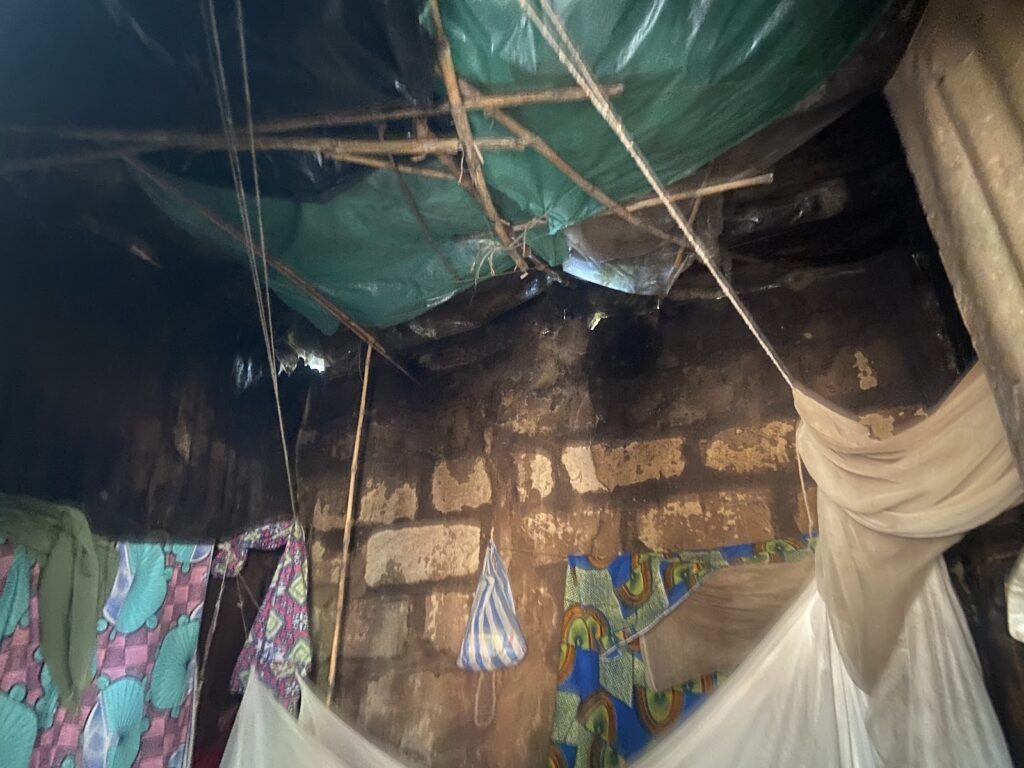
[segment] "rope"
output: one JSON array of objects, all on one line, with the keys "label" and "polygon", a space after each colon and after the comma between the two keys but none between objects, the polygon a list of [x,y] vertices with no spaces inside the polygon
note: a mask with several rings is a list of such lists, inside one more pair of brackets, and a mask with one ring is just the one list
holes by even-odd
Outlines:
[{"label": "rope", "polygon": [[237,606],[240,612],[240,618],[243,629],[243,636],[244,638],[243,643],[247,642],[249,637],[249,625],[245,617],[244,602],[244,596],[242,592],[237,589],[237,584],[242,581],[242,577],[240,575],[236,580]]},{"label": "rope", "polygon": [[[241,179],[240,162],[236,141],[237,137],[234,126],[221,50],[218,25],[213,0],[207,0],[206,5],[202,6],[205,31],[207,35],[211,71],[220,119],[228,150],[227,154],[236,200],[239,210],[242,227],[243,240],[251,267],[255,266],[255,252],[252,242],[252,232]],[[257,305],[261,329],[266,332],[262,293],[254,282],[257,293]],[[255,269],[252,275],[255,281]]]},{"label": "rope", "polygon": [[[261,606],[261,602],[257,600],[253,592],[241,574],[237,578],[237,583],[241,585],[243,592],[240,592],[240,598],[244,596],[249,598],[252,607],[258,611]],[[245,623],[243,615],[243,624]],[[283,553],[281,557],[283,558]]]},{"label": "rope", "polygon": [[197,709],[201,700],[201,694],[205,680],[205,674],[209,658],[213,638],[217,627],[226,581],[226,576],[221,581],[210,626],[204,646],[203,658],[198,675],[195,695],[193,699],[195,703],[195,709]]},{"label": "rope", "polygon": [[[256,154],[247,58],[244,33],[244,19],[240,0],[235,0],[236,27],[239,38],[247,128],[253,175],[255,204],[259,239],[259,259],[253,234],[241,171],[241,163],[220,41],[220,34],[213,0],[206,0],[204,18],[219,114],[228,149],[227,155],[240,217],[268,365],[274,399],[289,499],[293,519],[298,520],[297,503],[285,430],[277,376],[278,372],[277,359],[273,331],[266,246]],[[262,264],[262,281],[260,275],[260,264]]]},{"label": "rope", "polygon": [[355,490],[366,405],[367,395],[373,348],[368,345],[365,361],[360,402],[350,470],[349,487],[342,547],[342,560],[340,567],[334,627],[328,677],[328,688],[326,694],[326,702],[329,707],[333,698],[341,633],[346,584],[346,578],[353,520]]},{"label": "rope", "polygon": [[757,324],[719,267],[709,255],[705,246],[672,200],[645,157],[598,85],[578,50],[548,0],[538,0],[550,25],[550,29],[528,0],[518,0],[519,5],[585,93],[599,113],[616,135],[702,262],[791,389],[794,384],[791,374]]},{"label": "rope", "polygon": [[259,252],[262,269],[262,276],[264,293],[263,302],[266,318],[265,329],[265,339],[268,356],[268,362],[271,366],[271,381],[275,402],[279,430],[293,519],[298,520],[296,499],[288,451],[279,391],[276,345],[273,332],[272,306],[270,294],[265,232],[262,211],[262,203],[257,162],[251,92],[244,27],[243,9],[241,0],[235,0],[236,29],[239,40],[243,90],[246,115],[246,122],[253,178],[253,186],[259,242]]}]

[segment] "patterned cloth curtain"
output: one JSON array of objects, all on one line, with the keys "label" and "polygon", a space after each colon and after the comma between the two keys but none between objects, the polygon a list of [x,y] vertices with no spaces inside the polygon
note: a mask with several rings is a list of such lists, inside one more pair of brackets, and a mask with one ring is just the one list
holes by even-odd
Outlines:
[{"label": "patterned cloth curtain", "polygon": [[547,767],[618,766],[641,751],[651,740],[673,728],[695,710],[717,686],[722,675],[714,672],[659,693],[648,687],[638,641],[629,639],[654,623],[713,571],[730,565],[787,562],[812,556],[812,548],[802,539],[779,539],[753,544],[661,555],[652,553],[624,554],[605,561],[586,556],[568,557],[554,728]]},{"label": "patterned cloth curtain", "polygon": [[216,576],[238,577],[243,567],[249,549],[270,550],[284,547],[283,554],[241,652],[232,676],[232,691],[243,692],[251,669],[255,668],[259,677],[282,704],[294,714],[297,708],[301,692],[297,676],[305,676],[311,667],[312,649],[309,631],[308,592],[308,559],[302,528],[297,522],[287,521],[267,525],[245,533],[219,546],[214,560],[213,571]]},{"label": "patterned cloth curtain", "polygon": [[212,548],[204,545],[118,544],[119,566],[115,582],[97,627],[96,673],[78,708],[70,710],[59,705],[57,694],[40,650],[38,612],[38,566],[23,547],[0,542],[0,762],[6,768],[177,768],[188,764],[196,670],[195,658]]}]

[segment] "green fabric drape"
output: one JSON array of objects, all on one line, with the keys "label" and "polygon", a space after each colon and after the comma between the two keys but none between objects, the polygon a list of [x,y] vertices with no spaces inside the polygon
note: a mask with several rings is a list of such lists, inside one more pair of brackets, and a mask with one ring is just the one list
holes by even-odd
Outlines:
[{"label": "green fabric drape", "polygon": [[93,677],[97,638],[96,626],[117,572],[118,556],[116,547],[112,542],[92,534],[88,521],[80,510],[31,498],[0,494],[0,535],[30,552],[39,562],[41,569],[39,584],[40,642],[44,658],[63,704],[76,704]]}]

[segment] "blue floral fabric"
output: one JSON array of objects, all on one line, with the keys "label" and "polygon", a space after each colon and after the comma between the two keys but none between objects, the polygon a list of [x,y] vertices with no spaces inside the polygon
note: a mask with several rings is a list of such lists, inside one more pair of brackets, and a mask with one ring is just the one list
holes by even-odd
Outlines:
[{"label": "blue floral fabric", "polygon": [[776,539],[765,542],[667,554],[622,554],[606,561],[586,556],[568,557],[555,718],[547,768],[615,768],[644,749],[652,740],[683,722],[710,694],[721,680],[718,673],[708,675],[660,693],[648,688],[638,642],[633,637],[658,619],[671,606],[679,602],[712,571],[732,565],[791,561],[810,556],[813,550],[806,539]]}]

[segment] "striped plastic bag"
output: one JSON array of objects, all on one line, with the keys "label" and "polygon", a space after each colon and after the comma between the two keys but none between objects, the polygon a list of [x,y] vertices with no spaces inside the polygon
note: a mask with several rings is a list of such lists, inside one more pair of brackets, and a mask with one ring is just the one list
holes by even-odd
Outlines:
[{"label": "striped plastic bag", "polygon": [[483,672],[515,665],[523,659],[526,653],[526,643],[517,619],[510,584],[506,570],[493,539],[488,546],[474,598],[457,665],[463,670]]}]

